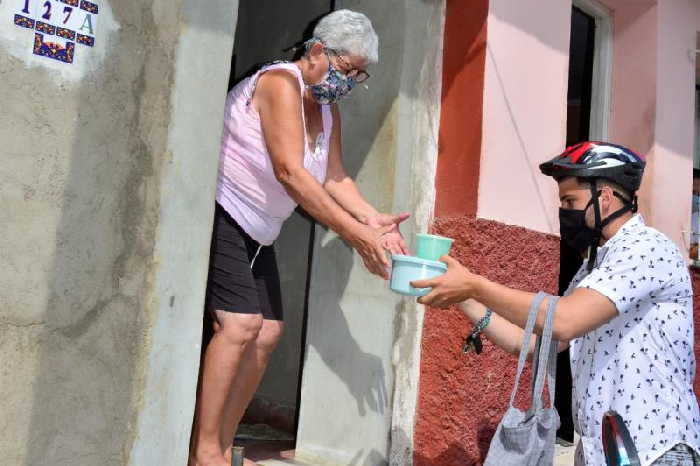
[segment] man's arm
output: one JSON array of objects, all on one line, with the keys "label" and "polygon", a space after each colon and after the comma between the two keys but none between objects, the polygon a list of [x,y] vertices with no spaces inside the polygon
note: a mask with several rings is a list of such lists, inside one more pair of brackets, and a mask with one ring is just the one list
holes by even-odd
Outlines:
[{"label": "man's arm", "polygon": [[[412,286],[419,288],[429,287],[433,290],[427,295],[419,299],[420,303],[437,307],[444,307],[473,298],[491,309],[506,320],[521,328],[525,327],[534,293],[517,290],[490,281],[483,277],[472,273],[453,258],[446,256],[440,259],[448,264],[448,273],[434,279],[414,282]],[[560,341],[568,341],[584,334],[602,325],[617,316],[617,309],[609,299],[596,291],[584,288],[577,288],[572,294],[560,299],[554,316],[553,329],[553,337]],[[541,304],[534,331],[539,334],[543,326],[546,306],[546,301]]]},{"label": "man's arm", "polygon": [[[482,333],[490,341],[507,352],[518,356],[523,343],[524,331],[520,328],[494,313],[492,315],[489,323]],[[457,306],[474,325],[485,315],[487,308],[482,304],[472,299],[468,299]],[[531,355],[534,348],[534,339],[532,337],[528,354]]]},{"label": "man's arm", "polygon": [[[505,351],[514,355],[519,355],[523,342],[524,330],[495,313],[491,317],[489,324],[481,334],[490,341]],[[485,315],[487,307],[471,298],[458,305],[459,309],[475,324]],[[533,354],[535,343],[535,337],[533,336],[530,341],[528,352],[528,358]],[[570,345],[567,341],[559,343],[558,351],[562,351]]]}]

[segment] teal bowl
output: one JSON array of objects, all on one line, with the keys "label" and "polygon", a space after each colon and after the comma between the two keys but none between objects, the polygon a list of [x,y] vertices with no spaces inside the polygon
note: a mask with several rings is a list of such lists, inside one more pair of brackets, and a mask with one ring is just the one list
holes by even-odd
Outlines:
[{"label": "teal bowl", "polygon": [[454,240],[453,239],[436,235],[426,234],[416,234],[416,255],[418,258],[436,261],[440,259],[443,256],[449,253]]},{"label": "teal bowl", "polygon": [[447,265],[442,262],[423,259],[417,257],[401,255],[392,255],[392,271],[390,285],[391,290],[402,295],[415,296],[424,296],[430,292],[430,288],[423,288],[419,289],[415,288],[410,285],[411,281],[428,279],[443,275],[447,270]]}]

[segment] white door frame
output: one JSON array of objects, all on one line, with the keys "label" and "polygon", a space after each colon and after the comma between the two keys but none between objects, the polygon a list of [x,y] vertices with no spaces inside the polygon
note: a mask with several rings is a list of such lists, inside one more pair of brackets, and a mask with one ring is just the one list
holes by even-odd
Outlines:
[{"label": "white door frame", "polygon": [[607,141],[611,106],[612,69],[613,49],[612,16],[610,9],[597,0],[573,0],[573,6],[577,7],[595,19],[595,39],[592,85],[590,124],[590,139],[595,140]]}]

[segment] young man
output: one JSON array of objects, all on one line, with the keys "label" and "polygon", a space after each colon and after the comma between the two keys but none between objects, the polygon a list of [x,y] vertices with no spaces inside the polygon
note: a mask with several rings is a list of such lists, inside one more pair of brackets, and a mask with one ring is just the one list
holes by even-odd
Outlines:
[{"label": "young man", "polygon": [[[588,256],[555,310],[553,335],[563,349],[570,345],[573,380],[573,412],[576,429],[581,438],[576,454],[576,465],[605,465],[601,436],[601,423],[604,412],[613,409],[623,417],[638,450],[642,465],[700,465],[700,416],[693,386],[695,363],[693,348],[692,291],[688,270],[683,257],[676,246],[663,234],[645,225],[637,210],[636,192],[640,185],[645,163],[641,157],[630,150],[617,145],[587,142],[572,147],[539,168],[545,175],[554,177],[559,186],[561,235],[564,240]],[[484,334],[494,343],[512,353],[518,354],[533,294],[505,287],[472,273],[447,255],[449,270],[441,278],[413,283],[414,287],[432,287],[433,291],[418,302],[442,308],[457,303],[473,322],[494,312]],[[541,331],[545,307],[544,303],[535,330]]]}]

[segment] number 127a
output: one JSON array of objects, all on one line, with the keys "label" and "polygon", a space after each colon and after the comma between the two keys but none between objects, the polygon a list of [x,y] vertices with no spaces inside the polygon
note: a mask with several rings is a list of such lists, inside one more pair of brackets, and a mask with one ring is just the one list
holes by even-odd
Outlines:
[{"label": "number 127a", "polygon": [[[48,21],[51,19],[52,13],[52,4],[50,1],[46,0],[43,5],[45,9],[42,18]],[[73,8],[69,6],[65,6],[63,10],[65,17],[62,24],[66,24],[69,20],[73,12]],[[30,14],[29,6],[31,0],[24,0],[24,7],[22,10],[22,12],[28,15]]]}]

